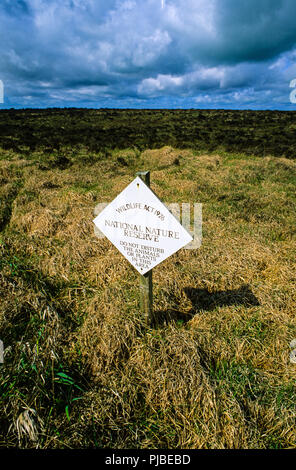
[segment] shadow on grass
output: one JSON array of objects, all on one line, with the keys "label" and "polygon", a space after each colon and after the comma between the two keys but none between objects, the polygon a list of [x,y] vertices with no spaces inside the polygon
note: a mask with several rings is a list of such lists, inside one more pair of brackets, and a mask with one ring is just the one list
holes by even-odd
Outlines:
[{"label": "shadow on grass", "polygon": [[248,285],[242,285],[240,288],[236,289],[212,292],[210,292],[206,289],[190,287],[183,288],[185,293],[192,303],[192,308],[189,312],[185,313],[179,310],[178,305],[176,309],[171,309],[164,311],[154,311],[154,322],[156,326],[175,321],[185,323],[192,319],[193,316],[203,311],[212,311],[218,307],[240,305],[247,307],[259,306],[260,304]]}]

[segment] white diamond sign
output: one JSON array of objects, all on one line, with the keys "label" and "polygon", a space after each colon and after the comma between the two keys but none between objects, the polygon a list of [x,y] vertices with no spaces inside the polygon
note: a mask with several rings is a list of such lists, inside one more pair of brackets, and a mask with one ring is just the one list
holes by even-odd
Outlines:
[{"label": "white diamond sign", "polygon": [[192,236],[188,232],[178,221],[148,186],[144,182],[140,177],[136,177],[93,221],[96,226],[116,247],[137,270],[142,275],[146,273],[170,256],[193,240]]}]

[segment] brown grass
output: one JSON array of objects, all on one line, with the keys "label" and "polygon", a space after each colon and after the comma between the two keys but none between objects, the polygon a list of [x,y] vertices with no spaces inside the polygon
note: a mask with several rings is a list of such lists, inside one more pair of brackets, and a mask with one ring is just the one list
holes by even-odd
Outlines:
[{"label": "brown grass", "polygon": [[[0,310],[0,333],[6,349],[1,382],[3,414],[0,423],[1,446],[53,448],[100,447],[125,448],[254,448],[295,447],[295,364],[289,363],[290,341],[296,337],[295,242],[295,198],[292,188],[296,180],[296,166],[291,160],[223,155],[199,155],[166,147],[159,150],[149,150],[138,156],[131,151],[116,153],[107,161],[99,161],[88,167],[74,162],[70,168],[41,170],[38,163],[4,159],[0,161],[1,192],[4,209],[10,207],[1,235]],[[199,251],[181,250],[153,270],[155,323],[146,330],[139,306],[139,280],[136,272],[108,240],[95,238],[92,220],[94,207],[99,202],[111,201],[133,178],[136,170],[151,169],[151,188],[166,202],[203,202],[203,242]],[[126,159],[127,165],[120,165],[119,156]]]}]

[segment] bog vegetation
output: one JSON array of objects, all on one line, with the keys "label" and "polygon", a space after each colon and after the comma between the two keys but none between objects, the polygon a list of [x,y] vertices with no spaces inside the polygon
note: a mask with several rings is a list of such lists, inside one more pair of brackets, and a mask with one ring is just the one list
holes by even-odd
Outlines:
[{"label": "bog vegetation", "polygon": [[[241,128],[234,119],[235,113],[201,112],[203,127],[217,144],[206,149],[206,140],[197,142],[191,111],[178,111],[170,120],[168,112],[97,111],[78,111],[2,111],[0,163],[0,335],[5,347],[4,365],[0,365],[0,446],[30,448],[204,448],[295,448],[296,365],[289,361],[290,343],[296,336],[295,240],[296,166],[293,140],[289,140],[296,127],[294,113],[264,113],[240,113]],[[95,204],[111,201],[141,170],[151,170],[151,188],[165,202],[198,202],[203,204],[203,243],[199,250],[181,250],[153,269],[155,322],[146,329],[140,310],[138,274],[107,239],[96,239],[92,221]],[[217,117],[232,132],[226,137],[222,129],[214,129]],[[248,134],[257,138],[244,145],[244,139]],[[118,133],[109,130],[111,120]],[[265,138],[270,131],[273,141]],[[176,128],[183,141],[176,137]]]}]

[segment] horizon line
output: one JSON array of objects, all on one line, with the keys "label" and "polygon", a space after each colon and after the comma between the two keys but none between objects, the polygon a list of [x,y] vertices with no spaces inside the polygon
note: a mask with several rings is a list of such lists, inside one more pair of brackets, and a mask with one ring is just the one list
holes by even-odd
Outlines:
[{"label": "horizon line", "polygon": [[266,111],[289,112],[295,112],[296,108],[294,109],[267,108],[229,108],[225,107],[209,108],[182,107],[163,108],[163,107],[158,108],[156,107],[140,107],[108,107],[110,106],[102,107],[91,107],[81,106],[83,107],[75,106],[58,106],[36,107],[4,107],[0,106],[0,111],[6,111],[45,110],[49,110],[53,109],[58,110],[94,110],[118,110],[125,111],[123,110],[150,111],[172,111],[176,110],[180,111],[184,110],[191,111],[252,111]]}]

